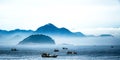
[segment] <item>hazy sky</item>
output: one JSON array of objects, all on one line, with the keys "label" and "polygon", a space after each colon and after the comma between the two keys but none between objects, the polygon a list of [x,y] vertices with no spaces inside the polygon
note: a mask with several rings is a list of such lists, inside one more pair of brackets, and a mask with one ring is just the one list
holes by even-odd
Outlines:
[{"label": "hazy sky", "polygon": [[18,28],[23,29],[30,29],[35,30],[40,26],[44,25],[48,23],[52,23],[59,27],[65,27],[71,30],[79,31],[80,29],[89,28],[113,28],[120,27],[120,0],[0,0],[0,29],[10,30]]}]

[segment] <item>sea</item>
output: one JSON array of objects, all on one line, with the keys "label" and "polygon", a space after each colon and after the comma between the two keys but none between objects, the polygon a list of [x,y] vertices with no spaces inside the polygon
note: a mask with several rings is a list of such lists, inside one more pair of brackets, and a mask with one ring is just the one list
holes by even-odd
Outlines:
[{"label": "sea", "polygon": [[[28,46],[20,45],[8,46],[4,45],[0,45],[0,60],[120,60],[120,46],[95,46],[97,45],[91,46],[82,46],[66,45],[50,45],[46,46],[40,45],[26,45]],[[52,57],[41,57],[42,53],[48,53],[52,55],[59,55],[56,58]],[[78,54],[67,54],[68,51],[75,52]],[[60,51],[57,52],[54,52],[55,49]],[[16,51],[12,51],[11,49],[16,49]],[[68,49],[63,49],[63,48],[67,48]]]}]

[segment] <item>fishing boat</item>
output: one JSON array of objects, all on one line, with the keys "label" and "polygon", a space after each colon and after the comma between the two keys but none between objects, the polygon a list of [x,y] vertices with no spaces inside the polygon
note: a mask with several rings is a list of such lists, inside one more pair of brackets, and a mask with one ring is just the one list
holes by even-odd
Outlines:
[{"label": "fishing boat", "polygon": [[67,54],[77,54],[77,52],[72,51],[68,51]]},{"label": "fishing boat", "polygon": [[66,50],[69,48],[64,47],[61,49]]},{"label": "fishing boat", "polygon": [[59,52],[59,50],[57,49],[55,49],[54,52]]},{"label": "fishing boat", "polygon": [[19,51],[15,48],[11,48],[11,51]]},{"label": "fishing boat", "polygon": [[52,55],[47,53],[43,53],[41,56],[41,57],[48,58],[55,58],[59,55],[54,55],[56,54]]}]

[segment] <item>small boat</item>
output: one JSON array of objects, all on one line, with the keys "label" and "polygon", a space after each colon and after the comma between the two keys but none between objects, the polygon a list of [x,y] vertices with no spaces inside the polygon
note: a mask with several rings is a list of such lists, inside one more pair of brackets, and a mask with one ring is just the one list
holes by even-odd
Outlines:
[{"label": "small boat", "polygon": [[67,54],[77,54],[77,52],[68,51]]},{"label": "small boat", "polygon": [[12,48],[11,51],[19,51],[15,48]]},{"label": "small boat", "polygon": [[57,49],[55,49],[54,52],[59,52],[59,50]]},{"label": "small boat", "polygon": [[114,48],[114,46],[111,46],[111,48]]},{"label": "small boat", "polygon": [[43,53],[41,56],[45,58],[55,58],[59,55],[51,55],[47,53]]},{"label": "small boat", "polygon": [[69,48],[63,47],[64,50],[67,50]]}]

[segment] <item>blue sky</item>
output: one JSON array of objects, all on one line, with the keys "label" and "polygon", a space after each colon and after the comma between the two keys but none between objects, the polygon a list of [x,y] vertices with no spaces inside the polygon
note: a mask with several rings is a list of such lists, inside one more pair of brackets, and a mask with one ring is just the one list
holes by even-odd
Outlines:
[{"label": "blue sky", "polygon": [[48,23],[52,23],[59,27],[65,27],[73,31],[80,31],[82,29],[89,29],[106,28],[116,28],[120,27],[120,0],[0,0],[0,29],[8,30],[17,29],[15,28],[26,29],[30,29],[35,30],[40,26],[44,25]]}]

